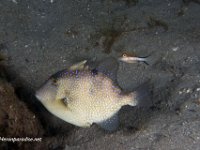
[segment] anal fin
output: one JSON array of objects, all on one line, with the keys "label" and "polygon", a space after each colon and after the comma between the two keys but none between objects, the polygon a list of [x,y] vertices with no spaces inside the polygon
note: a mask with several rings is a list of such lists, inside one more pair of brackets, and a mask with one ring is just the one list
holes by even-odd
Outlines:
[{"label": "anal fin", "polygon": [[119,126],[119,120],[118,113],[115,114],[110,118],[101,122],[96,123],[102,128],[107,131],[111,131],[110,132],[117,130],[117,129]]}]

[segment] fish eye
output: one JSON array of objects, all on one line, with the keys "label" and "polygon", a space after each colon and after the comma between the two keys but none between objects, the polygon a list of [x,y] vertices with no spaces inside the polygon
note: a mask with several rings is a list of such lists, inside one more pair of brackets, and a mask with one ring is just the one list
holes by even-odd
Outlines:
[{"label": "fish eye", "polygon": [[54,78],[52,78],[52,85],[57,86],[57,82],[58,80]]},{"label": "fish eye", "polygon": [[126,57],[127,57],[127,53],[126,55],[125,53],[121,56]]}]

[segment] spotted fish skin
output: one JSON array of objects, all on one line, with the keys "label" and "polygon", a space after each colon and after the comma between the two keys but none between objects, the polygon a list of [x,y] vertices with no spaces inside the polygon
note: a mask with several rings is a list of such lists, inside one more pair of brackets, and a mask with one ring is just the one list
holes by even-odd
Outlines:
[{"label": "spotted fish skin", "polygon": [[48,80],[45,83],[36,93],[36,96],[41,103],[53,114],[63,120],[74,125],[81,127],[90,127],[94,123],[101,123],[107,120],[113,116],[119,111],[122,106],[127,105],[135,106],[137,103],[136,97],[137,93],[135,92],[125,93],[106,75],[100,72],[94,74],[91,70],[78,70],[68,71],[64,70],[54,75]]}]

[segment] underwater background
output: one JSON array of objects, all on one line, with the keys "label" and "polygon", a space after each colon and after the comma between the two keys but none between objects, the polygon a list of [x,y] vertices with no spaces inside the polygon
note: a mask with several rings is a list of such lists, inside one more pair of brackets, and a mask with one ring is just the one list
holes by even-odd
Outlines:
[{"label": "underwater background", "polygon": [[[41,142],[0,142],[0,149],[55,149],[76,150],[81,149],[94,150],[118,150],[153,149],[167,150],[171,149],[184,150],[198,150],[200,146],[200,27],[200,0],[153,0],[70,0],[1,0],[0,5],[0,125],[0,137],[35,137],[42,138]],[[35,92],[46,79],[56,72],[85,59],[97,62],[109,58],[118,58],[120,53],[126,51],[133,53],[137,56],[149,56],[149,66],[142,63],[128,64],[120,64],[117,73],[117,81],[119,86],[126,91],[131,91],[148,80],[152,100],[154,104],[151,108],[131,107],[125,105],[120,112],[120,129],[112,133],[107,133],[94,124],[91,128],[78,128],[63,121],[50,114],[34,97]]]}]

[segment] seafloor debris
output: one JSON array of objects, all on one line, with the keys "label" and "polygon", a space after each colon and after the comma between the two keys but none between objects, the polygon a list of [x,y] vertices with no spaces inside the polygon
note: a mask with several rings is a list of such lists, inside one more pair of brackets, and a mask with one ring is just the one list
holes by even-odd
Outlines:
[{"label": "seafloor debris", "polygon": [[168,24],[162,20],[158,19],[154,17],[150,16],[148,22],[149,23],[147,23],[150,28],[156,27],[158,27],[156,26],[161,27],[166,31],[168,30]]},{"label": "seafloor debris", "polygon": [[[7,82],[5,78],[6,76],[4,72],[5,67],[1,65],[0,66],[0,73],[1,71],[0,78],[0,137],[7,138],[27,138],[25,137],[32,138],[41,138],[44,132],[43,128],[37,117],[34,114],[34,113],[29,110],[25,103],[19,100],[15,94],[15,91],[11,84]],[[24,146],[28,146],[24,141],[24,145],[20,142],[14,142],[16,143],[8,142],[0,142],[0,148],[6,149],[10,149],[9,148],[12,143],[12,148],[16,148],[17,150],[20,146],[23,150]]]}]

